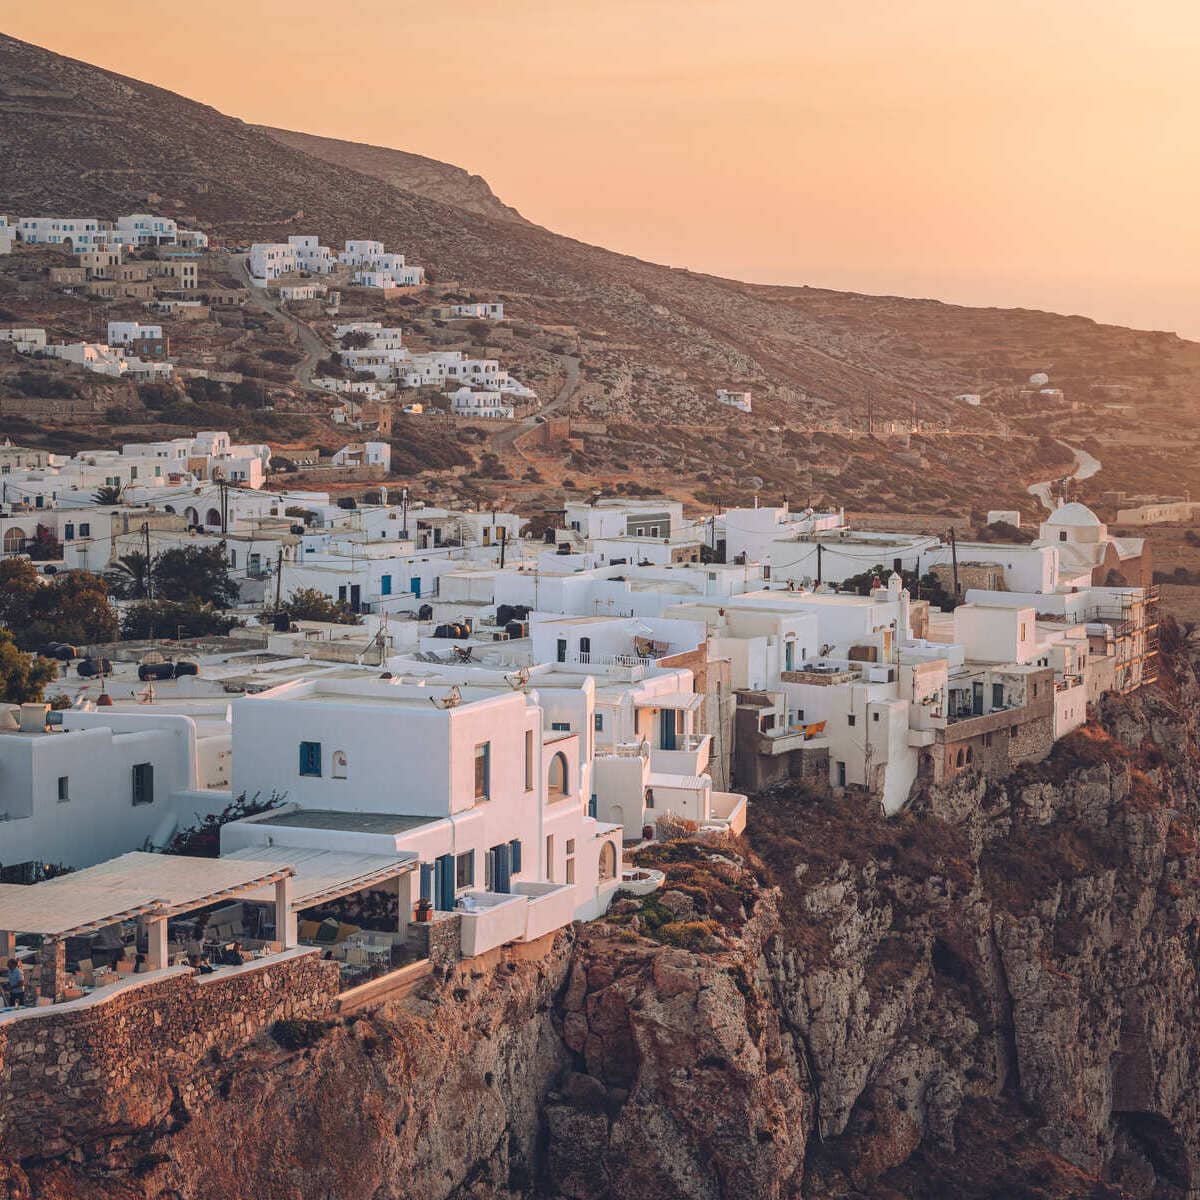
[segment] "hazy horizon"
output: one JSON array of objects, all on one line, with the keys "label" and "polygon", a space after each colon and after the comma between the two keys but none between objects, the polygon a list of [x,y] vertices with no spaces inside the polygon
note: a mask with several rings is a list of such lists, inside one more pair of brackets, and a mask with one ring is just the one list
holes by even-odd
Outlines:
[{"label": "hazy horizon", "polygon": [[941,299],[962,304],[1046,309],[1200,337],[1192,290],[1200,259],[1196,169],[1189,160],[1196,111],[1200,10],[1168,0],[1147,11],[1111,1],[1088,8],[987,0],[966,10],[945,0],[916,0],[905,8],[867,0],[848,12],[780,0],[749,0],[733,12],[712,0],[581,0],[568,7],[516,0],[502,6],[465,3],[443,11],[372,1],[339,18],[311,1],[207,4],[202,10],[173,10],[166,28],[157,5],[131,0],[124,19],[139,36],[118,41],[104,12],[77,0],[63,0],[52,37],[35,11],[9,16],[7,33],[183,94],[244,120],[420,153],[483,175],[501,199],[556,232],[659,262],[752,281]]}]

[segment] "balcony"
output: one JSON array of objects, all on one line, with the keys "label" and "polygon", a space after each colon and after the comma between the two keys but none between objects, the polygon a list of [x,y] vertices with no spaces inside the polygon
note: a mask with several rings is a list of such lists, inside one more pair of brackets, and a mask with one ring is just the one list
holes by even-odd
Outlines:
[{"label": "balcony", "polygon": [[513,892],[528,899],[524,941],[530,942],[564,927],[573,921],[575,909],[575,886],[548,882],[515,883]]},{"label": "balcony", "polygon": [[663,773],[692,776],[702,775],[707,771],[710,759],[711,747],[711,735],[706,734],[698,735],[693,734],[677,737],[675,749],[652,748],[651,753],[652,770]]},{"label": "balcony", "polygon": [[461,949],[464,957],[473,957],[510,942],[524,939],[526,931],[529,897],[522,894],[505,894],[483,891],[471,891],[459,900],[461,904],[465,899],[472,907],[460,909],[461,921]]}]

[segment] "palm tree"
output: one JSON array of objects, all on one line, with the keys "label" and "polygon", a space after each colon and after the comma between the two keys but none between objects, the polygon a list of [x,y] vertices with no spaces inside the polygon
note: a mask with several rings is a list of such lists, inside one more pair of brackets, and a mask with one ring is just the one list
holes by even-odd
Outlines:
[{"label": "palm tree", "polygon": [[144,553],[133,551],[112,561],[104,576],[113,595],[119,599],[139,600],[149,597],[151,572],[148,559]]},{"label": "palm tree", "polygon": [[115,505],[120,503],[121,499],[121,488],[110,485],[104,485],[94,493],[92,498],[94,503],[98,505]]}]

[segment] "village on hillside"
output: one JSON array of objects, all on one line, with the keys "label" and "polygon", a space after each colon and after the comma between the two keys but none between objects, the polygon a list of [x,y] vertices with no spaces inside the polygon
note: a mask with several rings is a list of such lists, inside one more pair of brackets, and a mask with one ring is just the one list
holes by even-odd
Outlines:
[{"label": "village on hillside", "polygon": [[[1159,594],[1147,537],[1113,531],[1059,481],[1073,452],[1076,488],[1101,464],[1051,439],[1044,483],[1008,492],[1045,509],[1036,526],[1003,502],[967,530],[884,510],[857,523],[842,505],[759,502],[699,505],[631,484],[546,506],[419,495],[404,482],[471,430],[497,451],[529,453],[531,485],[545,453],[582,453],[587,422],[552,412],[572,391],[566,330],[517,329],[504,301],[440,283],[377,240],[349,240],[338,253],[309,234],[221,249],[170,219],[134,213],[117,219],[24,217],[0,224],[0,251],[20,265],[31,316],[0,325],[0,350],[27,420],[65,409],[84,426],[113,401],[79,385],[92,375],[156,419],[245,411],[236,436],[219,427],[103,445],[96,437],[0,445],[0,557],[12,685],[0,716],[0,935],[31,983],[0,1021],[96,1002],[125,987],[279,966],[312,951],[337,964],[339,1003],[351,1007],[410,987],[440,963],[468,960],[604,915],[615,897],[653,894],[664,878],[638,855],[685,833],[722,844],[744,829],[753,794],[795,780],[831,796],[869,796],[887,821],[930,786],[1005,775],[1082,727],[1105,693],[1127,694],[1156,679]],[[1124,527],[1191,518],[1187,497],[1118,498]],[[753,391],[730,383],[711,401],[731,429],[755,412]],[[1043,372],[1022,393],[1031,405],[1063,403]],[[281,438],[278,423],[302,418],[323,444]],[[63,315],[82,303],[100,338],[72,338],[85,322]],[[513,371],[514,358],[557,398],[549,404]],[[871,418],[870,438],[902,433]]]}]

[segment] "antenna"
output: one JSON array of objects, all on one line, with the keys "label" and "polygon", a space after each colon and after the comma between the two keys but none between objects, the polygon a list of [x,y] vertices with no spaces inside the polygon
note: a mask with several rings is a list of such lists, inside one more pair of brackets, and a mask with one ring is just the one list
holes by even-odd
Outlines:
[{"label": "antenna", "polygon": [[504,679],[514,691],[523,691],[527,688],[530,675],[529,667],[522,667],[513,674],[505,674]]},{"label": "antenna", "polygon": [[431,703],[440,710],[445,710],[457,707],[461,702],[461,692],[458,685],[454,685],[445,696],[437,697],[428,697]]}]

